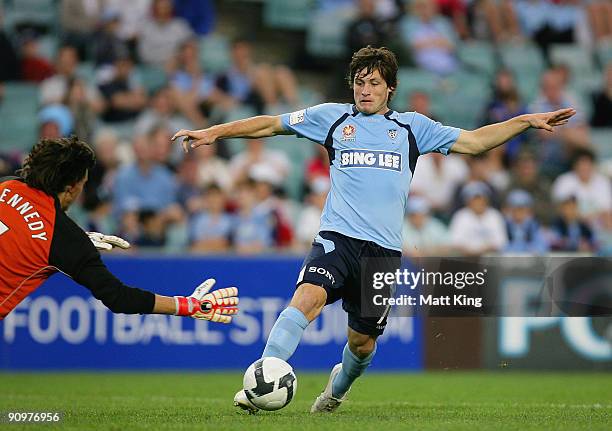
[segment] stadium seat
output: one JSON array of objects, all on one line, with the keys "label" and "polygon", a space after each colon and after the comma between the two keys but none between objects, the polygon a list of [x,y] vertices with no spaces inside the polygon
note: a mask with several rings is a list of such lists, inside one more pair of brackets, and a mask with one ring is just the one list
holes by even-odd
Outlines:
[{"label": "stadium seat", "polygon": [[589,74],[594,70],[594,63],[591,51],[579,45],[563,44],[553,44],[550,49],[550,58],[552,64],[564,64],[568,66],[572,72],[572,75]]},{"label": "stadium seat", "polygon": [[495,72],[497,66],[495,50],[491,44],[487,42],[469,42],[459,44],[457,51],[457,56],[466,69],[482,73],[488,77],[492,77]]},{"label": "stadium seat", "polygon": [[[226,118],[224,118],[224,122],[229,122],[250,117],[256,115],[256,113],[254,109],[248,106],[239,106],[227,114]],[[244,149],[244,139],[238,138],[232,138],[225,141],[228,143],[228,148],[231,154],[234,155],[238,153]]]},{"label": "stadium seat", "polygon": [[597,155],[600,160],[608,159],[612,159],[612,128],[591,128],[591,142],[595,149]]},{"label": "stadium seat", "polygon": [[12,83],[6,83],[4,90],[4,99],[0,105],[0,147],[9,150],[29,150],[36,140],[38,128],[37,114],[38,106],[38,87],[32,84]]},{"label": "stadium seat", "polygon": [[342,8],[332,12],[316,12],[307,31],[306,46],[309,53],[315,57],[334,58],[339,58],[346,54],[346,31],[348,26],[353,18],[353,10]]},{"label": "stadium seat", "polygon": [[266,0],[263,13],[264,17],[264,23],[269,27],[292,30],[301,30],[306,29],[311,22],[311,16],[315,1],[313,0]]},{"label": "stadium seat", "polygon": [[541,52],[534,44],[519,44],[511,43],[500,46],[501,64],[512,71],[515,76],[521,97],[528,103],[532,101],[538,95],[539,79],[541,74],[544,69],[544,61]]},{"label": "stadium seat", "polygon": [[411,94],[416,91],[422,91],[432,96],[438,89],[439,78],[431,73],[421,69],[413,68],[401,68],[398,72],[398,86],[391,105],[396,109],[400,111],[406,110],[408,107],[408,99]]},{"label": "stadium seat", "polygon": [[33,24],[43,26],[51,30],[56,30],[59,22],[58,15],[58,5],[56,0],[12,0],[6,2],[3,15],[6,29],[10,32],[16,27],[22,24]]},{"label": "stadium seat", "polygon": [[49,35],[41,37],[38,41],[39,54],[48,60],[52,62],[54,61],[57,52],[58,46],[58,40],[56,37]]},{"label": "stadium seat", "polygon": [[612,62],[612,41],[606,41],[599,44],[596,49],[597,55],[598,60],[601,67],[605,68],[608,63]]},{"label": "stadium seat", "polygon": [[207,71],[214,73],[219,73],[229,68],[231,64],[230,53],[230,44],[226,37],[219,34],[210,34],[199,39],[200,60],[203,68]]},{"label": "stadium seat", "polygon": [[150,93],[163,86],[167,84],[167,78],[166,74],[164,70],[157,67],[151,66],[141,65],[137,70],[138,77],[140,78],[142,84],[146,89]]}]

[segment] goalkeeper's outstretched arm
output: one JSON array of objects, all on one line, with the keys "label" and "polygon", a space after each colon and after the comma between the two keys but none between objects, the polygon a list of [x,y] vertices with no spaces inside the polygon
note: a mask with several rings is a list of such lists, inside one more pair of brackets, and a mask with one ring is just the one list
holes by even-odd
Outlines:
[{"label": "goalkeeper's outstretched arm", "polygon": [[280,116],[267,116],[263,115],[235,121],[223,124],[216,125],[206,129],[196,130],[180,130],[172,137],[172,141],[183,136],[183,149],[187,152],[189,148],[196,148],[202,145],[209,145],[213,143],[218,139],[231,138],[258,138],[269,137],[281,134],[290,134],[291,132],[286,131],[282,125]]}]

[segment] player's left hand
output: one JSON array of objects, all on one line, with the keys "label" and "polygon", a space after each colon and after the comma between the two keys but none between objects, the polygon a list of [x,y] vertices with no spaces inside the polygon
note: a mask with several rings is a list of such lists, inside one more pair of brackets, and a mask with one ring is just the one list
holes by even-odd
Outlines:
[{"label": "player's left hand", "polygon": [[239,301],[238,296],[238,290],[236,287],[222,288],[209,292],[216,282],[215,279],[208,279],[199,285],[189,297],[185,297],[175,296],[178,306],[176,315],[189,316],[197,319],[223,323],[230,323],[232,319],[232,315],[238,312],[237,305]]},{"label": "player's left hand", "polygon": [[539,129],[543,129],[552,132],[554,127],[566,124],[572,116],[576,115],[576,110],[572,108],[565,108],[553,112],[529,114],[528,119],[530,127]]},{"label": "player's left hand", "polygon": [[127,241],[119,237],[111,235],[105,235],[101,233],[95,232],[86,232],[88,236],[94,245],[98,250],[105,250],[107,251],[113,249],[114,247],[118,247],[122,249],[126,249],[130,248],[130,243]]}]

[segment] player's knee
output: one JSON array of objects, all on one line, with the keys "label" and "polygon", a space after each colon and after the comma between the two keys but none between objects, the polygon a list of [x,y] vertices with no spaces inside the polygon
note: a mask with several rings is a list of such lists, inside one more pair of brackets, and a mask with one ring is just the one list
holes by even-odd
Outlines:
[{"label": "player's knee", "polygon": [[371,354],[375,350],[376,344],[376,340],[371,336],[350,331],[348,339],[349,348],[351,352],[360,358],[364,358]]},{"label": "player's knee", "polygon": [[327,294],[324,288],[308,283],[304,283],[297,288],[291,301],[290,305],[301,311],[309,321],[314,320],[320,313],[325,305],[327,298]]}]

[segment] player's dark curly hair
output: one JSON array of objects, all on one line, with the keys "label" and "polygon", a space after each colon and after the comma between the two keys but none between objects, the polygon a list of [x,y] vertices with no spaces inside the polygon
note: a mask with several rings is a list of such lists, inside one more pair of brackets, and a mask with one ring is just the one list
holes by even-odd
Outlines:
[{"label": "player's dark curly hair", "polygon": [[377,69],[389,87],[394,88],[389,97],[389,101],[393,97],[397,84],[398,61],[394,53],[386,47],[375,48],[368,46],[360,49],[353,54],[348,73],[347,78],[350,88],[353,88],[355,76],[364,70],[369,74]]},{"label": "player's dark curly hair", "polygon": [[43,191],[48,194],[54,196],[64,191],[67,186],[73,185],[82,180],[86,174],[95,164],[95,153],[87,144],[79,140],[75,135],[69,138],[49,139],[41,139],[34,147],[26,158],[21,169],[17,172],[24,180],[27,185]]}]

